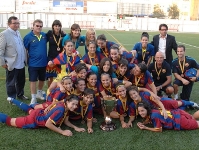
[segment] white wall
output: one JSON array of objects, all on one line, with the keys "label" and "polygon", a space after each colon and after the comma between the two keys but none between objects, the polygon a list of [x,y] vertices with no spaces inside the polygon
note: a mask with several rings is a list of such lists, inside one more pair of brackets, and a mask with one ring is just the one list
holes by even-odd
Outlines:
[{"label": "white wall", "polygon": [[14,13],[10,14],[4,13],[0,15],[0,28],[4,28],[7,27],[7,20],[9,17],[14,15],[19,18],[21,22],[21,26],[29,28],[33,27],[32,26],[32,22],[36,19],[41,19],[44,23],[43,27],[47,27],[51,28],[52,22],[56,19],[60,20],[62,23],[63,28],[70,28],[70,27],[73,23],[77,22],[81,25],[84,25],[83,29],[84,28],[89,28],[93,27],[97,29],[114,29],[121,28],[119,29],[140,30],[146,30],[157,31],[159,26],[159,24],[164,23],[168,24],[169,28],[171,28],[174,30],[181,32],[199,32],[199,21],[190,21],[180,20],[164,19],[150,18],[146,18],[126,17],[125,19],[119,20],[116,18],[117,14],[114,14],[110,16],[104,16],[82,15],[74,15],[64,14],[42,13],[29,14],[23,13]]}]

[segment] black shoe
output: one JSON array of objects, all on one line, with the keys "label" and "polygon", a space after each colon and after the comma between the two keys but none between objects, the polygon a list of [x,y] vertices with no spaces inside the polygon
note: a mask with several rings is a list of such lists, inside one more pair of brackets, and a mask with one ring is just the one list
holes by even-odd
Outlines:
[{"label": "black shoe", "polygon": [[24,95],[17,97],[22,100],[29,100],[29,98]]}]

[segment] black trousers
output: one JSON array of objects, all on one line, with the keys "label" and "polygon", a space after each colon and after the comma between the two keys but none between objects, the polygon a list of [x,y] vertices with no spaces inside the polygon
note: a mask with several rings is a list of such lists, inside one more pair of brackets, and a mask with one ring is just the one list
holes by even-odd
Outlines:
[{"label": "black trousers", "polygon": [[23,95],[24,95],[25,78],[25,67],[21,69],[14,69],[11,71],[10,71],[6,69],[6,82],[7,96],[9,97],[16,98],[16,96],[19,97]]}]

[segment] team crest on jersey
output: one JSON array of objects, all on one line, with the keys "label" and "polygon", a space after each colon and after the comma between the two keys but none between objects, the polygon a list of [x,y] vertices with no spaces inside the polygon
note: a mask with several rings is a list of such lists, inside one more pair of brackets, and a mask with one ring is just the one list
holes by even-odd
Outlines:
[{"label": "team crest on jersey", "polygon": [[165,73],[166,71],[166,69],[162,69],[162,73]]},{"label": "team crest on jersey", "polygon": [[189,65],[189,63],[185,63],[185,67],[188,67]]}]

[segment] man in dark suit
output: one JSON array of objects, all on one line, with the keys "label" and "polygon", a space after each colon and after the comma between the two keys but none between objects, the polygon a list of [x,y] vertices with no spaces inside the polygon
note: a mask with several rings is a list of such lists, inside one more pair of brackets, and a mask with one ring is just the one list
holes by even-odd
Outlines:
[{"label": "man in dark suit", "polygon": [[28,97],[24,96],[25,76],[25,64],[27,61],[27,54],[25,48],[23,44],[23,41],[20,34],[18,30],[20,24],[18,18],[14,16],[11,16],[8,20],[8,29],[7,29],[0,33],[0,66],[2,66],[6,71],[6,82],[7,96],[9,97],[16,98],[16,96],[21,99],[24,100],[28,99]]},{"label": "man in dark suit", "polygon": [[159,51],[163,53],[164,55],[164,57],[165,61],[169,63],[171,67],[173,58],[172,53],[172,49],[174,49],[176,53],[177,48],[177,44],[174,36],[167,34],[168,28],[169,27],[165,24],[160,24],[159,29],[160,34],[153,37],[153,42],[152,40],[151,44],[154,45],[155,53]]}]

